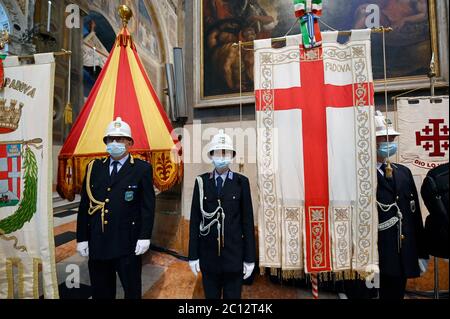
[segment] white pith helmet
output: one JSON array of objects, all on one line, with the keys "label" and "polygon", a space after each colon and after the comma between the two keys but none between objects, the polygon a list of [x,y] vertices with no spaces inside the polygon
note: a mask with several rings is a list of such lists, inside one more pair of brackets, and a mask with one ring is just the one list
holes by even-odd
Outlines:
[{"label": "white pith helmet", "polygon": [[236,152],[233,145],[233,141],[230,136],[224,133],[224,130],[219,130],[219,133],[214,136],[211,141],[208,151],[208,156],[211,157],[213,152],[216,150],[228,150],[233,152],[233,157],[237,156],[236,155]]},{"label": "white pith helmet", "polygon": [[125,137],[129,138],[133,140],[130,126],[119,117],[114,121],[112,122],[108,125],[103,141],[106,143],[106,138],[109,137]]},{"label": "white pith helmet", "polygon": [[377,111],[376,114],[375,119],[376,135],[377,137],[382,136],[398,136],[401,134],[395,130],[392,126],[392,124],[390,121],[386,120],[386,117],[379,111]]}]

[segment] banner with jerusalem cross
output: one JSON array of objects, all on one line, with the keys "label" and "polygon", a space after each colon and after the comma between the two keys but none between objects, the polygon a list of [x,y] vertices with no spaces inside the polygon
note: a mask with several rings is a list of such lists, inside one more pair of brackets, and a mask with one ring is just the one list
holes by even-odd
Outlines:
[{"label": "banner with jerusalem cross", "polygon": [[[426,174],[433,168],[442,164],[449,162],[449,133],[450,129],[449,120],[449,96],[438,96],[434,98],[421,96],[423,97],[413,97],[399,98],[397,101],[397,128],[400,133],[399,140],[398,162],[410,168],[419,191]],[[421,203],[422,212],[426,215],[427,210],[424,204]]]},{"label": "banner with jerusalem cross", "polygon": [[17,57],[7,57],[4,62],[5,70],[4,88],[0,90],[0,299],[36,299],[42,296],[48,299],[58,298],[58,289],[55,266],[52,201],[52,133],[53,95],[55,67],[53,54],[38,54],[34,56],[35,63],[21,65]]},{"label": "banner with jerusalem cross", "polygon": [[287,36],[285,48],[272,49],[271,39],[255,41],[255,88],[258,134],[258,184],[260,189],[259,226],[259,244],[260,266],[281,269],[284,277],[301,277],[304,273],[311,274],[334,272],[341,276],[368,275],[378,271],[376,189],[376,158],[374,120],[374,100],[371,53],[370,30],[353,30],[349,41],[344,44],[337,43],[338,32],[322,32],[323,47],[307,50],[303,48],[301,35]]}]

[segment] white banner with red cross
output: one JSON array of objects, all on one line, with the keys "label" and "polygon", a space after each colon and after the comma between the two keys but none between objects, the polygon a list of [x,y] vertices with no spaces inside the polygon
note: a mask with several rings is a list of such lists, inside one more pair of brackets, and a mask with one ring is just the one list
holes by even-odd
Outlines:
[{"label": "white banner with red cross", "polygon": [[[415,97],[399,98],[397,101],[397,128],[400,133],[399,140],[398,162],[410,168],[414,177],[419,192],[423,180],[430,169],[445,163],[449,162],[449,96],[439,96],[434,98],[428,97]],[[423,211],[426,212],[425,206],[421,204]]]},{"label": "white banner with red cross", "polygon": [[371,56],[370,30],[353,30],[348,42],[341,44],[337,42],[338,32],[323,32],[323,47],[304,51],[300,36],[288,36],[285,48],[273,49],[271,39],[255,41],[255,88],[258,134],[258,184],[260,189],[259,224],[259,245],[260,263],[261,267],[281,268],[285,277],[295,277],[303,272],[310,273],[334,272],[367,274],[378,270],[376,190],[376,162],[372,65]]},{"label": "white banner with red cross", "polygon": [[4,88],[0,90],[0,299],[38,299],[42,297],[49,299],[58,298],[58,287],[56,275],[54,238],[53,233],[52,188],[52,132],[53,98],[55,65],[53,53],[34,55],[34,64],[21,64],[17,57],[7,57],[4,63],[5,69]]}]

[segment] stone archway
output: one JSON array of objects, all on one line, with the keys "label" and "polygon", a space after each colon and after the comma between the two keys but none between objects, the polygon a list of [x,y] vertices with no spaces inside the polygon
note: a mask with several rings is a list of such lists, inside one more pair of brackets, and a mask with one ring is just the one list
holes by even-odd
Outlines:
[{"label": "stone archway", "polygon": [[[82,49],[83,55],[83,75],[84,97],[87,98],[103,67],[116,39],[116,34],[114,28],[103,13],[97,9],[93,10],[90,10],[88,15],[83,18],[83,45]],[[97,52],[93,53],[92,48],[97,48]],[[96,65],[94,68],[94,63],[94,59]]]}]

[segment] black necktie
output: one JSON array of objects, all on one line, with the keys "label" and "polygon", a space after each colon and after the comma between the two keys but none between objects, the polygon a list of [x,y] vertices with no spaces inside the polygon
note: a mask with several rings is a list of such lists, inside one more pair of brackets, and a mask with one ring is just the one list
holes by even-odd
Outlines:
[{"label": "black necktie", "polygon": [[223,185],[223,180],[221,176],[219,176],[219,178],[218,176],[216,180],[217,186],[216,184],[217,190],[217,195],[220,196],[222,191]]},{"label": "black necktie", "polygon": [[113,169],[111,173],[111,180],[112,182],[118,173],[118,167],[119,161],[114,161],[112,162],[113,168]]}]

